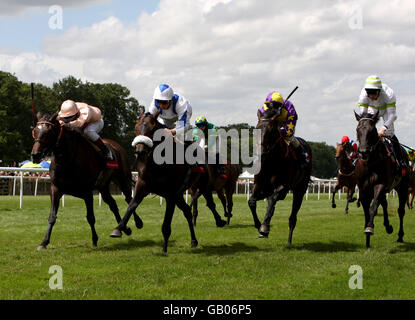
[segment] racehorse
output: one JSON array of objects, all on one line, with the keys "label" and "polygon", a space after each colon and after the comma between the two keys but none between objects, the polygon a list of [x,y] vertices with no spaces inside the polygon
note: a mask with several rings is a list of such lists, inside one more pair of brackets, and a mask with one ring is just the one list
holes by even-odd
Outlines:
[{"label": "racehorse", "polygon": [[359,116],[355,111],[355,116],[358,123],[356,131],[359,142],[359,159],[356,165],[356,175],[358,180],[359,194],[359,199],[364,211],[365,221],[366,247],[370,248],[370,238],[374,233],[374,219],[379,205],[384,206],[384,225],[387,233],[390,234],[394,231],[388,220],[386,194],[394,189],[397,191],[399,199],[398,213],[400,221],[400,226],[398,234],[398,242],[403,242],[404,231],[403,228],[403,221],[405,213],[405,206],[408,195],[408,175],[399,170],[396,164],[396,161],[390,151],[390,147],[379,138],[376,126],[378,119],[378,113],[374,114],[365,113]]},{"label": "racehorse", "polygon": [[[233,195],[235,192],[236,187],[236,183],[238,179],[239,173],[239,169],[238,165],[232,164],[228,161],[228,162],[225,166],[225,173],[227,177],[226,179],[218,176],[213,184],[213,189],[216,191],[217,195],[221,202],[224,209],[224,215],[227,219],[226,224],[229,225],[232,216],[233,202]],[[205,173],[200,176],[200,177],[196,185],[190,186],[189,191],[192,197],[191,207],[193,208],[193,223],[195,227],[198,214],[198,199],[202,194],[205,195],[208,184],[209,175]],[[207,205],[214,215],[216,217],[216,211],[215,204],[207,201]],[[217,225],[219,221],[216,219]]]},{"label": "racehorse", "polygon": [[[310,180],[311,170],[311,149],[308,143],[301,138],[297,138],[309,155],[309,161],[307,167],[301,168],[299,160],[292,149],[286,142],[279,129],[276,119],[278,114],[273,115],[265,113],[264,117],[258,110],[258,122],[256,128],[261,130],[261,141],[258,142],[261,159],[256,165],[261,165],[259,173],[254,176],[254,186],[252,194],[248,202],[254,221],[255,228],[259,229],[260,237],[268,237],[271,219],[274,213],[276,202],[280,200],[284,200],[289,191],[293,190],[293,197],[291,213],[289,219],[289,231],[288,244],[291,245],[293,233],[297,220],[297,214],[300,208]],[[266,214],[261,225],[256,212],[256,201],[268,198],[268,202]]]},{"label": "racehorse", "polygon": [[[95,219],[93,205],[93,190],[97,189],[101,194],[103,199],[109,206],[118,223],[121,219],[117,205],[110,193],[109,186],[111,181],[116,182],[123,193],[127,203],[131,201],[132,177],[127,153],[121,146],[114,141],[107,139],[103,139],[118,161],[118,169],[105,169],[106,164],[86,137],[61,125],[57,119],[58,112],[50,116],[37,114],[38,121],[32,132],[33,137],[35,141],[31,153],[32,162],[39,163],[43,156],[50,151],[52,152],[51,164],[49,169],[51,184],[50,190],[51,208],[46,235],[37,250],[45,249],[49,243],[53,227],[56,221],[59,205],[59,201],[64,194],[68,194],[83,199],[87,209],[87,220],[91,229],[93,247],[97,246],[98,236],[95,230]],[[135,222],[138,229],[142,227],[142,220],[134,212]],[[123,231],[128,235],[132,234],[130,228],[124,226]]]},{"label": "racehorse", "polygon": [[357,179],[354,171],[354,167],[352,159],[347,155],[352,151],[352,147],[350,143],[337,144],[337,145],[335,158],[339,165],[339,168],[337,178],[337,183],[334,190],[332,197],[332,208],[336,208],[335,200],[335,196],[338,190],[344,187],[347,195],[347,200],[345,210],[345,214],[348,214],[348,207],[350,202],[353,202],[357,199],[353,197],[355,188],[357,183]]},{"label": "racehorse", "polygon": [[[198,172],[193,172],[191,165],[185,162],[181,164],[177,161],[173,161],[173,163],[160,163],[154,155],[158,146],[162,148],[161,143],[166,144],[166,157],[172,156],[171,159],[176,160],[178,145],[182,143],[168,134],[164,141],[156,141],[154,135],[163,132],[167,132],[166,127],[157,121],[159,112],[154,115],[147,112],[140,115],[135,127],[136,133],[136,137],[133,142],[136,151],[138,178],[135,185],[135,194],[129,205],[125,214],[121,221],[110,236],[115,237],[121,237],[121,232],[125,227],[132,213],[149,193],[153,193],[165,198],[166,202],[166,208],[162,228],[162,233],[164,238],[163,247],[163,252],[167,253],[168,242],[171,232],[171,223],[176,205],[182,211],[187,221],[190,231],[192,248],[198,245],[193,226],[191,209],[184,199],[183,192],[193,184],[200,175]],[[169,151],[167,145],[173,146]],[[170,150],[173,154],[168,154]]]},{"label": "racehorse", "polygon": [[413,202],[415,194],[415,171],[413,170],[411,170],[409,174],[409,178],[408,195],[407,204],[409,209],[412,210],[413,206]]}]

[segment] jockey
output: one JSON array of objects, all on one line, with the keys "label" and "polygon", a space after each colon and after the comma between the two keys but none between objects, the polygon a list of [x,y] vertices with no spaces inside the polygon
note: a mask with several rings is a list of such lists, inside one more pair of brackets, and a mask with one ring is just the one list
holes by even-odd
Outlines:
[{"label": "jockey", "polygon": [[61,125],[71,129],[72,130],[78,130],[96,145],[100,150],[100,154],[105,160],[109,161],[113,160],[111,152],[98,134],[103,129],[104,123],[102,118],[100,109],[82,102],[75,102],[71,100],[67,100],[62,103],[60,110],[58,119]]},{"label": "jockey", "polygon": [[217,170],[217,175],[226,178],[226,174],[225,165],[220,162],[219,145],[219,135],[216,127],[213,123],[209,123],[204,116],[198,116],[195,121],[195,126],[196,126],[193,130],[192,134],[194,142],[199,142],[199,145],[207,152],[215,155],[215,162]]},{"label": "jockey", "polygon": [[413,148],[409,148],[408,151],[408,156],[410,163],[410,168],[414,169],[415,161],[415,149]]},{"label": "jockey", "polygon": [[267,111],[272,112],[276,112],[280,115],[276,118],[281,128],[280,131],[288,145],[292,145],[293,146],[300,161],[301,168],[307,167],[309,163],[309,156],[304,148],[296,137],[294,136],[296,123],[298,118],[296,111],[292,102],[288,100],[284,101],[280,93],[273,91],[267,96],[263,106],[260,110],[261,114],[265,114]]},{"label": "jockey", "polygon": [[164,124],[173,135],[184,134],[191,127],[190,123],[190,119],[192,115],[192,108],[188,100],[184,97],[174,92],[170,86],[166,84],[160,84],[155,88],[152,101],[150,105],[149,112],[153,115],[160,111],[158,121],[162,124]]},{"label": "jockey", "polygon": [[394,122],[397,118],[396,111],[396,97],[392,89],[384,83],[382,83],[379,77],[375,75],[371,75],[366,79],[364,87],[361,92],[358,103],[360,110],[360,116],[364,113],[369,113],[374,114],[378,111],[383,120],[383,126],[378,132],[379,138],[384,136],[389,138],[393,147],[398,165],[402,168],[406,168],[407,164],[404,159],[404,155],[402,153],[400,144],[394,132]]},{"label": "jockey", "polygon": [[353,160],[357,157],[357,153],[358,147],[356,143],[352,140],[350,141],[348,136],[343,136],[341,142],[342,145],[349,147],[347,150],[350,150],[347,155],[352,160]]}]

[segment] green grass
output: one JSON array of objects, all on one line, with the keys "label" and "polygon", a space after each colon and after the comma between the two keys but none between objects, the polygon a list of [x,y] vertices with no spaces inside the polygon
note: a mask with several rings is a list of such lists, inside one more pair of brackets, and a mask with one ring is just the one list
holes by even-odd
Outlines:
[{"label": "green grass", "polygon": [[[40,252],[35,250],[45,235],[50,207],[49,196],[24,197],[23,209],[19,209],[19,197],[0,196],[0,299],[202,299],[265,299],[414,299],[415,273],[415,220],[410,210],[405,217],[405,243],[396,243],[398,229],[397,198],[389,197],[390,221],[394,228],[393,235],[386,235],[381,214],[375,218],[375,235],[371,238],[372,249],[366,249],[363,231],[363,212],[352,203],[349,215],[344,215],[345,200],[336,200],[338,208],[332,209],[326,194],[319,201],[314,194],[304,201],[300,210],[291,248],[286,245],[288,237],[288,220],[292,197],[278,203],[268,239],[259,239],[244,195],[234,196],[235,205],[230,227],[216,228],[212,215],[205,206],[205,201],[201,199],[196,235],[200,246],[190,249],[190,235],[183,214],[176,208],[167,255],[163,255],[161,227],[164,211],[164,202],[161,208],[158,197],[145,199],[138,211],[144,223],[144,228],[137,231],[132,218],[129,225],[134,231],[130,237],[124,235],[120,240],[108,237],[116,225],[114,217],[105,204],[100,207],[95,199],[96,230],[99,236],[98,248],[92,248],[90,229],[85,217],[86,213],[83,201],[66,196],[65,207],[61,207],[48,249]],[[57,264],[63,269],[63,290],[49,289],[49,267]],[[363,289],[350,290],[348,283],[351,276],[348,271],[351,265],[360,265],[363,271]],[[127,205],[121,197],[116,198],[123,216]],[[258,212],[261,220],[265,211],[265,202],[259,201]],[[217,206],[222,216],[222,209],[217,200]]]}]

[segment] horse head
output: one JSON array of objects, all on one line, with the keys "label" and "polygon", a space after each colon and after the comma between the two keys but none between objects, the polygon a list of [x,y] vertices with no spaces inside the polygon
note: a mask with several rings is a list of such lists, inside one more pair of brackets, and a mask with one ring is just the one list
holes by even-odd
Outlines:
[{"label": "horse head", "polygon": [[59,136],[60,129],[60,125],[57,119],[58,114],[57,112],[52,115],[41,115],[39,112],[37,115],[38,122],[32,131],[32,135],[34,139],[34,144],[32,148],[31,154],[31,158],[34,163],[39,163],[44,155],[52,149],[56,144],[58,140]]},{"label": "horse head", "polygon": [[146,155],[152,150],[153,146],[153,137],[156,130],[161,128],[162,126],[157,120],[160,112],[158,112],[154,115],[148,113],[141,113],[139,118],[135,126],[135,130],[136,136],[131,145],[135,148],[135,152],[138,158],[141,158]]},{"label": "horse head", "polygon": [[359,115],[355,111],[355,116],[358,123],[356,130],[357,134],[357,138],[359,142],[359,146],[358,153],[362,160],[367,161],[371,152],[375,149],[379,142],[380,141],[376,127],[376,125],[379,119],[378,116],[378,111],[374,114],[366,113]]},{"label": "horse head", "polygon": [[278,114],[271,112],[270,113],[266,112],[263,116],[258,109],[257,117],[258,115],[258,121],[256,129],[260,129],[261,135],[260,133],[258,144],[260,147],[261,154],[265,155],[270,153],[275,146],[281,139],[282,137],[278,127],[278,124],[276,120],[278,116]]}]

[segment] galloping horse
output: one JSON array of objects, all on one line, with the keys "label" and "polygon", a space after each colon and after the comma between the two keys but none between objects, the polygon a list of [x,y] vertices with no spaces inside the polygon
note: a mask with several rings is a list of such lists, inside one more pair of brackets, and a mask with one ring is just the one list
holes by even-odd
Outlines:
[{"label": "galloping horse", "polygon": [[400,222],[400,226],[398,234],[398,242],[403,242],[404,231],[403,230],[403,220],[405,213],[405,206],[408,195],[408,175],[402,175],[402,172],[397,168],[396,161],[391,154],[389,150],[390,147],[379,138],[376,124],[379,118],[377,112],[375,115],[366,113],[359,115],[355,111],[355,116],[358,123],[356,131],[359,142],[359,160],[356,165],[356,175],[358,180],[359,194],[359,198],[363,208],[365,216],[366,247],[370,248],[370,236],[374,234],[374,218],[377,213],[378,206],[382,204],[384,211],[384,224],[387,234],[393,233],[393,228],[389,223],[387,208],[386,194],[394,189],[398,192],[399,204],[398,211]]},{"label": "galloping horse", "polygon": [[[31,153],[32,162],[38,163],[47,152],[52,151],[52,157],[49,171],[51,182],[50,192],[51,202],[51,208],[46,236],[37,250],[45,249],[49,243],[53,227],[56,222],[60,199],[64,194],[68,194],[83,199],[87,209],[87,220],[91,228],[93,246],[97,246],[98,238],[95,229],[95,219],[93,207],[93,190],[98,189],[103,199],[109,206],[117,221],[121,220],[116,202],[110,194],[109,185],[111,181],[116,182],[124,194],[125,200],[128,204],[131,199],[132,177],[127,152],[113,140],[103,139],[117,159],[119,168],[108,171],[103,175],[99,174],[106,167],[104,162],[87,139],[77,132],[61,126],[57,118],[58,112],[51,116],[38,114],[38,121],[32,133],[35,141]],[[142,220],[134,213],[137,228],[142,228]],[[127,235],[131,235],[131,229],[125,226],[123,230]]]},{"label": "galloping horse", "polygon": [[[293,190],[293,198],[291,214],[289,218],[289,231],[288,244],[292,244],[292,238],[297,219],[297,214],[300,208],[310,180],[311,170],[311,148],[304,139],[297,138],[309,155],[309,163],[307,167],[302,169],[297,158],[292,149],[285,141],[279,129],[276,118],[279,114],[262,116],[258,110],[258,123],[256,128],[261,130],[261,142],[259,142],[261,156],[260,169],[259,173],[254,176],[254,186],[252,195],[248,201],[254,221],[255,228],[259,229],[260,237],[268,237],[271,219],[274,213],[276,202],[279,200],[284,200],[289,191]],[[268,202],[267,211],[262,225],[257,217],[256,208],[256,201],[268,198]]]},{"label": "galloping horse", "polygon": [[[223,179],[222,177],[218,176],[213,184],[213,189],[216,191],[217,195],[221,202],[224,209],[224,215],[227,219],[226,224],[229,225],[232,215],[233,201],[232,197],[235,191],[236,187],[236,183],[238,179],[239,173],[239,169],[238,165],[232,164],[228,160],[228,162],[225,166],[225,173],[228,179]],[[209,176],[207,173],[203,173],[197,182],[197,184],[192,186],[189,190],[192,197],[191,205],[193,209],[193,223],[195,227],[198,214],[198,199],[201,195],[206,193],[206,189],[208,186],[208,182]],[[216,210],[213,202],[213,207],[207,200],[207,205],[211,210],[214,215]]]},{"label": "galloping horse", "polygon": [[337,183],[334,190],[332,197],[332,208],[336,208],[335,200],[335,196],[338,190],[345,186],[347,197],[346,207],[345,210],[345,214],[348,214],[348,207],[350,202],[353,202],[357,199],[353,197],[355,188],[357,183],[357,179],[354,170],[353,160],[347,155],[352,151],[352,147],[350,143],[345,143],[341,144],[337,144],[335,160],[339,163],[339,168],[337,178]]},{"label": "galloping horse", "polygon": [[[164,239],[163,248],[163,252],[167,253],[168,242],[171,232],[171,223],[176,205],[183,212],[188,224],[191,236],[191,247],[195,247],[199,244],[196,238],[192,221],[192,215],[190,206],[185,202],[183,192],[191,186],[195,181],[199,177],[200,173],[192,171],[192,167],[185,162],[182,165],[175,161],[172,163],[156,163],[154,155],[155,150],[162,142],[155,141],[154,136],[158,130],[165,130],[165,126],[157,121],[158,113],[154,115],[150,113],[142,113],[139,118],[135,128],[136,132],[136,137],[133,142],[136,149],[138,178],[135,185],[135,194],[128,207],[126,213],[111,235],[113,237],[121,237],[121,232],[125,227],[132,213],[149,193],[154,193],[165,198],[166,202],[166,208],[162,228],[162,232]],[[172,159],[175,160],[177,147],[181,142],[170,136],[172,145]],[[168,151],[166,146],[166,156],[169,158]],[[168,137],[162,143],[166,143]]]}]

